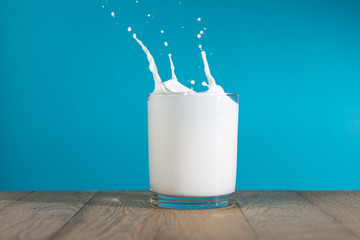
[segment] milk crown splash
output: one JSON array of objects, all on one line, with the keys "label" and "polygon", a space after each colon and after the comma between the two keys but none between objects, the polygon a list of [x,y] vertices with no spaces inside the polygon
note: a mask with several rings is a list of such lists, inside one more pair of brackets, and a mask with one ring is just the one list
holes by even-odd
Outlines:
[{"label": "milk crown splash", "polygon": [[[162,82],[160,77],[158,73],[158,70],[153,57],[150,52],[142,42],[136,36],[136,34],[133,34],[133,37],[138,43],[142,48],[146,55],[149,62],[149,70],[152,72],[155,84],[155,87],[153,93],[157,94],[166,93],[178,93],[191,94],[195,94],[196,92],[186,87],[179,82],[178,81],[174,71],[175,69],[171,56],[169,53],[170,66],[172,73],[172,79],[168,80],[169,81]],[[215,79],[212,77],[206,57],[205,51],[201,51],[202,58],[204,63],[204,71],[208,81],[208,85],[209,89],[206,91],[197,94],[216,93],[225,93],[222,87],[216,84]]]}]

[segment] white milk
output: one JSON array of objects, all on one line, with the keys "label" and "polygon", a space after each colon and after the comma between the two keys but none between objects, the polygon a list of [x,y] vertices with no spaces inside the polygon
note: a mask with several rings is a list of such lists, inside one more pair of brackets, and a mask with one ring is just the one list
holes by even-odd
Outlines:
[{"label": "white milk", "polygon": [[151,95],[148,102],[149,155],[150,177],[151,190],[162,195],[179,196],[217,196],[231,193],[235,191],[237,148],[238,104],[225,95],[166,95]]},{"label": "white milk", "polygon": [[185,197],[197,197],[216,196],[233,193],[235,189],[236,175],[237,151],[238,104],[225,94],[223,89],[216,83],[210,72],[205,52],[201,52],[204,63],[205,74],[208,80],[208,91],[197,93],[179,83],[176,77],[170,53],[169,55],[172,73],[172,79],[165,82],[161,81],[153,58],[148,50],[134,33],[133,36],[142,47],[149,61],[149,68],[154,77],[155,85],[154,92],[149,95],[148,102],[149,159],[151,191],[163,195]]}]

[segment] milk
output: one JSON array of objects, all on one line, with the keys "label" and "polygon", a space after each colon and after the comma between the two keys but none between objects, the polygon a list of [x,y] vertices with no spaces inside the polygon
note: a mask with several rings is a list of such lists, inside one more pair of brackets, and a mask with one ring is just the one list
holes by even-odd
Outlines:
[{"label": "milk", "polygon": [[236,175],[237,153],[238,105],[229,95],[225,94],[221,86],[217,85],[210,72],[205,51],[201,52],[204,65],[204,69],[208,82],[208,91],[198,93],[182,85],[177,79],[171,54],[169,54],[170,66],[173,75],[170,80],[163,82],[160,77],[154,60],[149,51],[134,33],[134,38],[140,45],[146,54],[149,62],[149,68],[153,75],[155,85],[153,93],[149,95],[148,100],[149,161],[150,175],[150,190],[161,195],[181,197],[204,197],[219,196],[233,193],[235,189]]},{"label": "milk", "polygon": [[238,104],[225,95],[158,95],[150,95],[148,103],[149,155],[150,181],[151,191],[164,195],[187,197],[217,196],[231,193],[235,191],[237,151]]}]

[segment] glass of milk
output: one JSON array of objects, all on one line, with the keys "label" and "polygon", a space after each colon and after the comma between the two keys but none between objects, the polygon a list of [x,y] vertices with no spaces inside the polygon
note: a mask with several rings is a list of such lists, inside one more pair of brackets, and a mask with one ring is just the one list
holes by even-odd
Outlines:
[{"label": "glass of milk", "polygon": [[178,94],[154,93],[148,95],[149,166],[150,174],[151,203],[160,207],[178,209],[206,209],[226,207],[233,205],[236,179],[237,153],[238,111],[238,95],[225,93],[203,94]]}]

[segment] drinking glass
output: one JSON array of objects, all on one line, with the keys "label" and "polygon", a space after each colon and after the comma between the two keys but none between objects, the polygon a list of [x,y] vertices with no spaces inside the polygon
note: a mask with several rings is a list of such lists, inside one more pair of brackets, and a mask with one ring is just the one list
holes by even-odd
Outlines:
[{"label": "drinking glass", "polygon": [[236,178],[237,156],[238,108],[238,95],[233,93],[213,94],[148,94],[148,121],[150,192],[150,202],[159,207],[177,209],[207,209],[227,207],[234,203],[234,197]]}]

